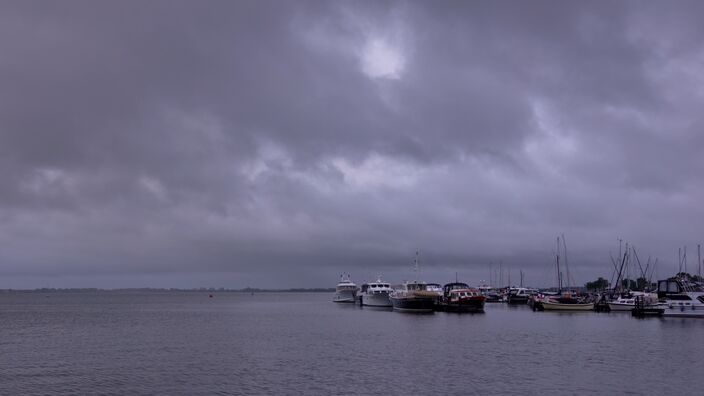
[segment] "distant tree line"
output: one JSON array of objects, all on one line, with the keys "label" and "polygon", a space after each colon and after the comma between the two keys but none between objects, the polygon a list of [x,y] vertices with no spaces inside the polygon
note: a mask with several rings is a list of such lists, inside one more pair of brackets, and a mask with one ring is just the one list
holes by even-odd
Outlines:
[{"label": "distant tree line", "polygon": [[601,277],[600,276],[597,280],[590,282],[585,283],[585,288],[589,291],[595,291],[593,292],[603,291],[609,288],[609,282],[605,279]]}]

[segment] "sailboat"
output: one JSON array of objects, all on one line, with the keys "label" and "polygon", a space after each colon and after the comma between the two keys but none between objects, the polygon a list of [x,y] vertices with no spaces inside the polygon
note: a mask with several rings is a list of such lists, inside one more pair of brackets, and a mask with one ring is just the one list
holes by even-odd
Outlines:
[{"label": "sailboat", "polygon": [[[541,300],[542,309],[552,311],[590,311],[594,309],[594,304],[576,296],[575,294],[569,291],[563,292],[562,287],[562,274],[560,271],[560,238],[558,235],[557,240],[556,265],[558,284],[558,294],[555,296],[546,296]],[[567,272],[567,276],[568,290],[569,288],[569,270],[567,266],[566,253],[566,245],[563,234],[562,241],[563,249],[565,253],[565,268]]]}]

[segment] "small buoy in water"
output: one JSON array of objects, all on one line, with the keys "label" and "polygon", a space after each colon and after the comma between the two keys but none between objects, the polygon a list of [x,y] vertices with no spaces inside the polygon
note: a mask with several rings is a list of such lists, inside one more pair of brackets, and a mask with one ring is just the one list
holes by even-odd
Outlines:
[{"label": "small buoy in water", "polygon": [[209,298],[213,298],[213,295],[211,294],[209,294]]}]

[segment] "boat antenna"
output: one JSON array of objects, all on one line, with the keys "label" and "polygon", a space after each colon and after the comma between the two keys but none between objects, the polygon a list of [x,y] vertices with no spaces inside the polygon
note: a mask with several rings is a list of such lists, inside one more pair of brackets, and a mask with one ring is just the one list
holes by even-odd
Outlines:
[{"label": "boat antenna", "polygon": [[416,274],[416,282],[418,281],[419,277],[419,270],[420,272],[419,265],[419,258],[418,260],[419,255],[419,251],[417,250],[415,254],[414,263],[414,270]]}]

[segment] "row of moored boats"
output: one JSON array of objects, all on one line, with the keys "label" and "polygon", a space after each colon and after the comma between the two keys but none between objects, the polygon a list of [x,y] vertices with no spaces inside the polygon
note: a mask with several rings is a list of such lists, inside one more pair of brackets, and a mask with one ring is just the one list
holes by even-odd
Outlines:
[{"label": "row of moored boats", "polygon": [[482,313],[486,302],[506,302],[513,305],[527,304],[535,311],[599,311],[632,312],[636,315],[650,315],[676,317],[704,317],[704,287],[682,279],[672,278],[658,282],[657,292],[628,291],[612,295],[584,295],[572,292],[541,291],[528,288],[509,288],[499,292],[484,287],[474,288],[460,281],[442,285],[417,281],[405,282],[401,285],[393,285],[378,278],[375,282],[364,283],[359,287],[351,281],[349,275],[343,275],[337,287],[333,302],[346,303],[359,303],[364,306],[379,307],[388,307],[401,312],[416,312],[420,313],[437,311]]},{"label": "row of moored boats", "polygon": [[438,284],[419,281],[405,282],[401,285],[393,286],[389,283],[378,279],[374,282],[365,283],[359,288],[350,280],[349,276],[343,275],[340,282],[336,288],[336,293],[333,301],[340,303],[359,303],[364,306],[377,307],[387,307],[402,312],[429,313],[435,311],[478,313],[484,312],[486,298],[479,290],[461,282],[448,283],[443,286]]}]

